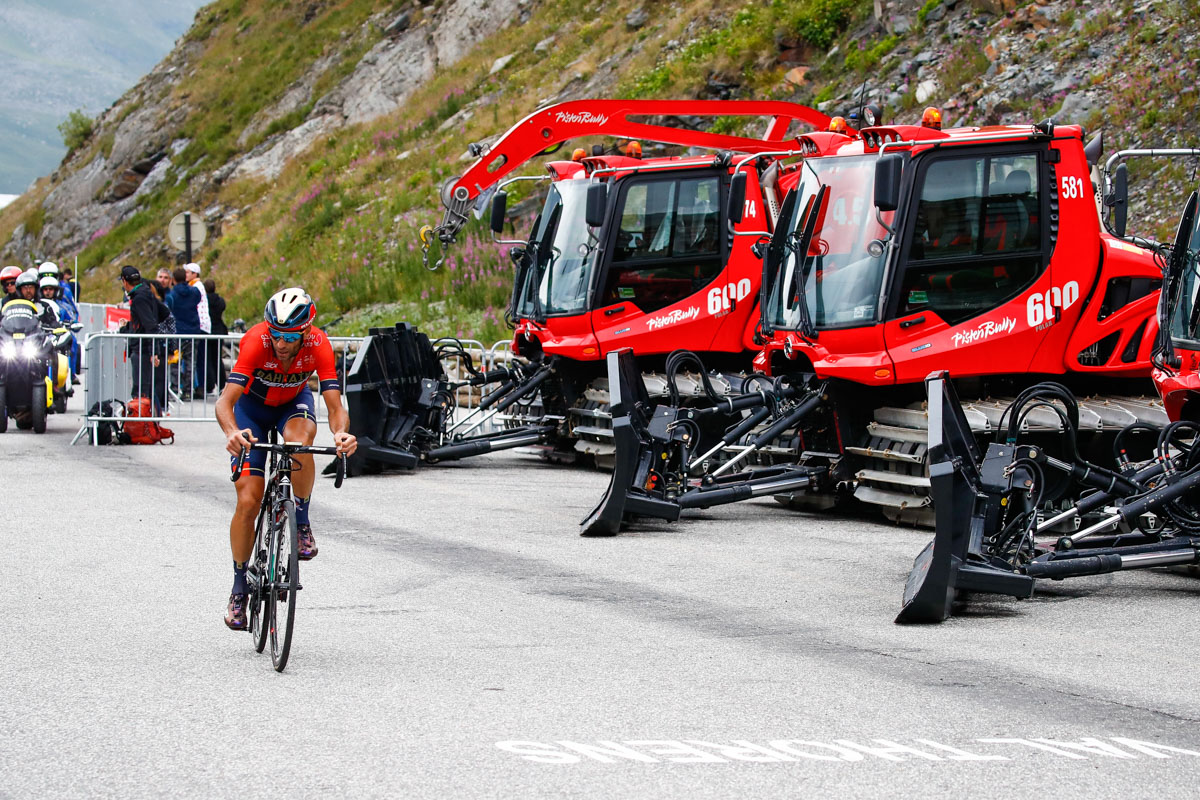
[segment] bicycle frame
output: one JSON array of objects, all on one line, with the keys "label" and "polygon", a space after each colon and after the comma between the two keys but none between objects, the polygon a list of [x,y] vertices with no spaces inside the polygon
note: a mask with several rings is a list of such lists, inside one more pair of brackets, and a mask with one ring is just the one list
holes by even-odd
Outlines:
[{"label": "bicycle frame", "polygon": [[[277,671],[282,671],[286,665],[290,647],[294,615],[295,593],[303,587],[299,584],[295,516],[295,505],[290,472],[300,466],[294,456],[302,454],[338,454],[335,488],[341,487],[345,474],[346,459],[333,448],[308,446],[285,442],[278,445],[276,432],[271,430],[267,443],[254,443],[251,448],[268,450],[270,454],[266,472],[266,481],[255,525],[255,535],[251,563],[247,566],[249,627],[253,635],[256,651],[262,652],[270,633],[273,663]],[[231,480],[237,482],[250,452],[243,448],[241,455],[235,463]],[[287,605],[281,644],[276,605],[281,602]],[[289,563],[285,566],[280,563],[279,557],[285,553]],[[287,545],[281,549],[282,536],[290,537]]]}]

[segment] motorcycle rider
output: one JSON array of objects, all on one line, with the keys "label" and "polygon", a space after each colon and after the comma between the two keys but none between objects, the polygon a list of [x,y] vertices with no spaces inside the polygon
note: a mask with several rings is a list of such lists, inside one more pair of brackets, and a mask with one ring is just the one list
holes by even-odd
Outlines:
[{"label": "motorcycle rider", "polygon": [[63,281],[59,268],[55,263],[47,261],[42,263],[38,268],[39,279],[50,275],[60,287],[61,291],[57,300],[58,305],[71,317],[63,321],[74,322],[79,317],[73,291],[69,283]]},{"label": "motorcycle rider", "polygon": [[57,279],[50,275],[43,275],[38,282],[38,298],[41,304],[52,309],[58,322],[69,323],[73,321],[69,316],[65,307],[60,301],[62,289]]},{"label": "motorcycle rider", "polygon": [[7,313],[15,307],[21,307],[22,313],[34,315],[43,327],[54,329],[60,326],[56,311],[48,305],[39,302],[37,295],[37,288],[38,279],[35,271],[31,269],[22,273],[16,280],[16,296],[5,301],[2,313]]},{"label": "motorcycle rider", "polygon": [[22,271],[18,266],[6,266],[0,272],[0,285],[3,289],[3,298],[0,302],[0,307],[8,300],[16,296],[16,290],[15,283]]}]

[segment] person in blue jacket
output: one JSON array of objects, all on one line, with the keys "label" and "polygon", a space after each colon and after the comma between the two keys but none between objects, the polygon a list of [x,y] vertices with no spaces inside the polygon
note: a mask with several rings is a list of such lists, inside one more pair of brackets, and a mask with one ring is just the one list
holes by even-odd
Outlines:
[{"label": "person in blue jacket", "polygon": [[62,281],[59,268],[55,263],[47,261],[42,263],[38,269],[39,280],[49,276],[60,286],[61,290],[60,294],[56,301],[58,305],[69,317],[62,321],[72,323],[78,320],[78,310],[70,284]]},{"label": "person in blue jacket", "polygon": [[[184,268],[177,268],[172,272],[176,283],[168,294],[167,303],[175,317],[176,333],[185,336],[198,335],[202,333],[199,316],[201,290],[188,284]],[[182,339],[180,343],[180,375],[179,390],[181,399],[190,399],[193,382],[192,372],[197,362],[197,356],[203,359],[203,349],[196,346],[196,339]]]}]

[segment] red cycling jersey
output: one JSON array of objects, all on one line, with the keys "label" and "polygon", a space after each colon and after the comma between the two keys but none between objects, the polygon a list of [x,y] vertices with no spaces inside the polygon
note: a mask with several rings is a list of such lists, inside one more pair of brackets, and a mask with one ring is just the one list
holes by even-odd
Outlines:
[{"label": "red cycling jersey", "polygon": [[315,371],[318,377],[321,392],[340,389],[332,346],[323,331],[313,327],[305,335],[301,349],[286,372],[282,372],[269,335],[266,321],[251,327],[241,339],[239,355],[227,381],[245,387],[243,393],[269,406],[278,406],[295,398],[307,384],[310,375]]}]

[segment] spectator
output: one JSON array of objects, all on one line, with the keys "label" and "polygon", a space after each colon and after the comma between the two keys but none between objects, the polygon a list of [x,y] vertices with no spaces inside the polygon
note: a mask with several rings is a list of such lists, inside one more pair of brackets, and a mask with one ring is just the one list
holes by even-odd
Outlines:
[{"label": "spectator", "polygon": [[[191,262],[184,265],[185,274],[188,284],[198,290],[200,294],[200,300],[197,310],[201,332],[205,334],[211,334],[211,320],[205,288],[200,278],[201,266],[197,263]],[[208,352],[210,342],[206,338],[197,342],[196,349],[199,353],[195,364],[200,368],[193,371],[194,391],[205,392],[208,381],[208,367],[209,361]]]},{"label": "spectator", "polygon": [[155,282],[162,290],[163,295],[170,291],[174,284],[172,277],[171,272],[165,268],[160,268],[157,273]]},{"label": "spectator", "polygon": [[[207,383],[206,389],[209,393],[218,387],[223,388],[226,382],[226,372],[222,355],[223,343],[218,340],[212,340],[207,353],[208,358]],[[226,307],[226,302],[221,296],[217,294],[214,280],[210,278],[203,282],[208,301],[211,320],[211,332],[215,335],[227,335],[229,331],[223,319],[223,314]]]},{"label": "spectator", "polygon": [[[132,397],[151,397],[159,414],[165,407],[166,375],[166,355],[165,344],[156,340],[131,339],[128,350],[131,363],[135,365],[133,377]],[[158,302],[152,290],[143,281],[139,271],[130,264],[121,268],[120,279],[129,301],[130,319],[126,328],[127,333],[141,334],[157,332],[159,326],[169,313],[164,305]]]},{"label": "spectator", "polygon": [[[167,303],[175,317],[177,334],[192,337],[202,333],[198,311],[202,291],[188,284],[184,268],[176,268],[173,273],[175,284],[169,293]],[[181,340],[180,355],[180,395],[182,399],[191,399],[193,381],[192,377],[197,363],[197,356],[204,352],[196,346],[196,339]]]},{"label": "spectator", "polygon": [[194,262],[184,265],[185,277],[188,284],[196,289],[201,294],[197,310],[200,330],[205,333],[211,333],[211,319],[207,297],[204,290],[204,286],[199,278],[201,270],[200,265]]},{"label": "spectator", "polygon": [[80,298],[80,290],[79,283],[75,280],[72,268],[64,268],[62,271],[62,282],[65,289],[70,289],[76,304],[83,302]]}]

